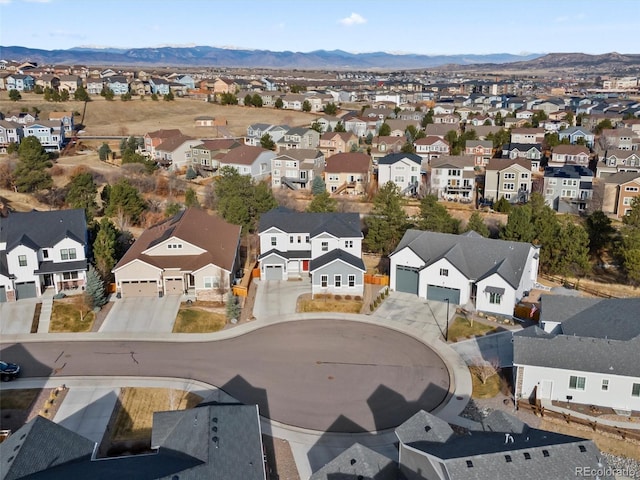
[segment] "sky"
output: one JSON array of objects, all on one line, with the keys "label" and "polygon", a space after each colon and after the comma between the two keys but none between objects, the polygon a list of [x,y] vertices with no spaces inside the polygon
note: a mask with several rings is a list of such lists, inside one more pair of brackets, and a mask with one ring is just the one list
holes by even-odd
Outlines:
[{"label": "sky", "polygon": [[87,46],[134,48],[202,45],[206,46],[303,52],[338,49],[356,53],[379,51],[433,55],[508,53],[517,54],[534,53],[575,52],[598,54],[611,52],[640,54],[640,0],[321,0],[76,0],[0,0],[0,45],[29,47],[48,50]]}]

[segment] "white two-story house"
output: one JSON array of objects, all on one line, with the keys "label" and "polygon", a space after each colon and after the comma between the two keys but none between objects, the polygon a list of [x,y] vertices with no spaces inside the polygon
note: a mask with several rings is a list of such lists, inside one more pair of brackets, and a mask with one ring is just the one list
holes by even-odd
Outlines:
[{"label": "white two-story house", "polygon": [[55,211],[33,211],[24,213],[12,212],[5,218],[0,217],[0,302],[39,297],[46,288],[51,288],[57,293],[64,290],[74,290],[84,288],[86,281],[87,261],[86,257],[87,233],[84,209]]},{"label": "white two-story house", "polygon": [[495,202],[502,198],[504,198],[512,203],[519,202],[526,202],[531,194],[532,180],[532,174],[530,165],[530,161],[523,159],[492,159],[487,166],[485,172],[485,182],[484,199]]},{"label": "white two-story house", "polygon": [[464,202],[472,202],[475,189],[474,157],[466,156],[444,156],[433,160],[431,164],[430,185],[431,191],[441,199],[453,201],[454,200],[460,200]]},{"label": "white two-story house", "polygon": [[362,295],[364,290],[364,278],[365,268],[361,256],[362,234],[359,215],[355,213],[300,213],[282,207],[278,207],[262,215],[260,219],[259,229],[260,253],[259,259],[261,279],[266,281],[273,280],[304,279],[311,278],[312,294],[341,294]]},{"label": "white two-story house", "polygon": [[35,123],[25,125],[23,129],[24,137],[33,136],[39,140],[43,148],[49,152],[56,152],[61,150],[65,140],[65,135],[63,126],[61,120],[57,120],[53,121],[38,121]]},{"label": "white two-story house", "polygon": [[391,153],[378,160],[378,187],[380,188],[389,182],[395,183],[402,195],[413,195],[417,193],[421,176],[421,166],[422,158],[418,155],[414,153]]},{"label": "white two-story house", "polygon": [[271,159],[271,182],[272,188],[281,188],[285,187],[293,190],[298,189],[309,189],[314,177],[321,174],[324,169],[325,157],[320,151],[313,149],[294,149],[292,150],[284,150]]}]

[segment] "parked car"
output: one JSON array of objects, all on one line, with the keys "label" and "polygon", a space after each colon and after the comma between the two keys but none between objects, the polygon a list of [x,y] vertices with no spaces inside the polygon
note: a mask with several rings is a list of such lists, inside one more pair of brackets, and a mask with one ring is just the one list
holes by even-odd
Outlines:
[{"label": "parked car", "polygon": [[16,364],[12,363],[8,363],[0,360],[0,376],[2,381],[9,381],[14,379],[18,377],[20,370],[20,366]]}]

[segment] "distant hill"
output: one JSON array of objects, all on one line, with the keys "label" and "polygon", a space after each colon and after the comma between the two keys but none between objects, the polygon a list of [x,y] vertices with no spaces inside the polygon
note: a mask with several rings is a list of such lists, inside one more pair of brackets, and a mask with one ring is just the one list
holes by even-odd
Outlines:
[{"label": "distant hill", "polygon": [[432,68],[448,64],[464,65],[483,64],[500,64],[525,61],[537,58],[541,54],[513,55],[504,53],[484,55],[439,55],[395,54],[383,52],[361,53],[356,54],[338,50],[329,51],[321,50],[305,53],[288,51],[276,52],[265,50],[245,50],[221,48],[205,46],[122,49],[85,47],[62,50],[49,50],[33,49],[17,46],[0,47],[0,59],[7,60],[38,62],[40,64],[71,64],[137,66],[173,66],[249,68],[312,69],[323,69],[327,68],[356,70],[383,69],[387,70]]}]

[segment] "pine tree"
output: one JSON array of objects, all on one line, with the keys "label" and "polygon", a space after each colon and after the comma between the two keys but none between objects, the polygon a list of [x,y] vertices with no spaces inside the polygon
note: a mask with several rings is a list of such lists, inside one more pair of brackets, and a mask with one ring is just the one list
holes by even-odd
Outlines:
[{"label": "pine tree", "polygon": [[106,304],[107,300],[103,281],[96,269],[90,264],[87,274],[86,287],[85,293],[87,298],[87,302],[91,308],[99,308]]},{"label": "pine tree", "polygon": [[318,175],[313,178],[311,188],[312,194],[315,196],[320,194],[324,192],[326,192],[326,185],[322,177]]},{"label": "pine tree", "polygon": [[452,217],[444,206],[438,202],[437,197],[433,195],[427,195],[420,201],[420,218],[418,222],[418,229],[436,232],[457,234],[460,227],[460,221]]},{"label": "pine tree", "polygon": [[53,166],[48,155],[37,138],[33,136],[27,136],[21,142],[18,148],[19,160],[13,174],[17,190],[22,193],[29,193],[49,188],[53,185],[53,180],[47,169]]},{"label": "pine tree", "polygon": [[335,212],[337,208],[337,203],[335,199],[331,197],[329,193],[325,189],[325,191],[319,194],[314,196],[312,200],[307,207],[306,211],[312,213]]},{"label": "pine tree", "polygon": [[233,323],[234,320],[238,321],[241,313],[241,308],[237,300],[237,296],[234,296],[232,292],[229,292],[227,299],[226,308],[226,315],[227,319]]},{"label": "pine tree", "polygon": [[366,222],[368,229],[365,244],[370,251],[388,254],[395,249],[408,227],[408,218],[406,213],[403,208],[404,200],[400,193],[399,187],[392,182],[387,182],[378,192],[374,198],[374,206],[370,216],[366,217]]},{"label": "pine tree", "polygon": [[118,231],[111,221],[107,218],[103,218],[100,223],[98,232],[93,245],[93,249],[94,261],[97,269],[105,280],[111,277],[111,271],[116,262],[116,248],[118,235]]},{"label": "pine tree", "polygon": [[474,231],[484,237],[488,237],[490,232],[487,226],[478,212],[474,211],[471,215],[467,224],[466,231]]}]

